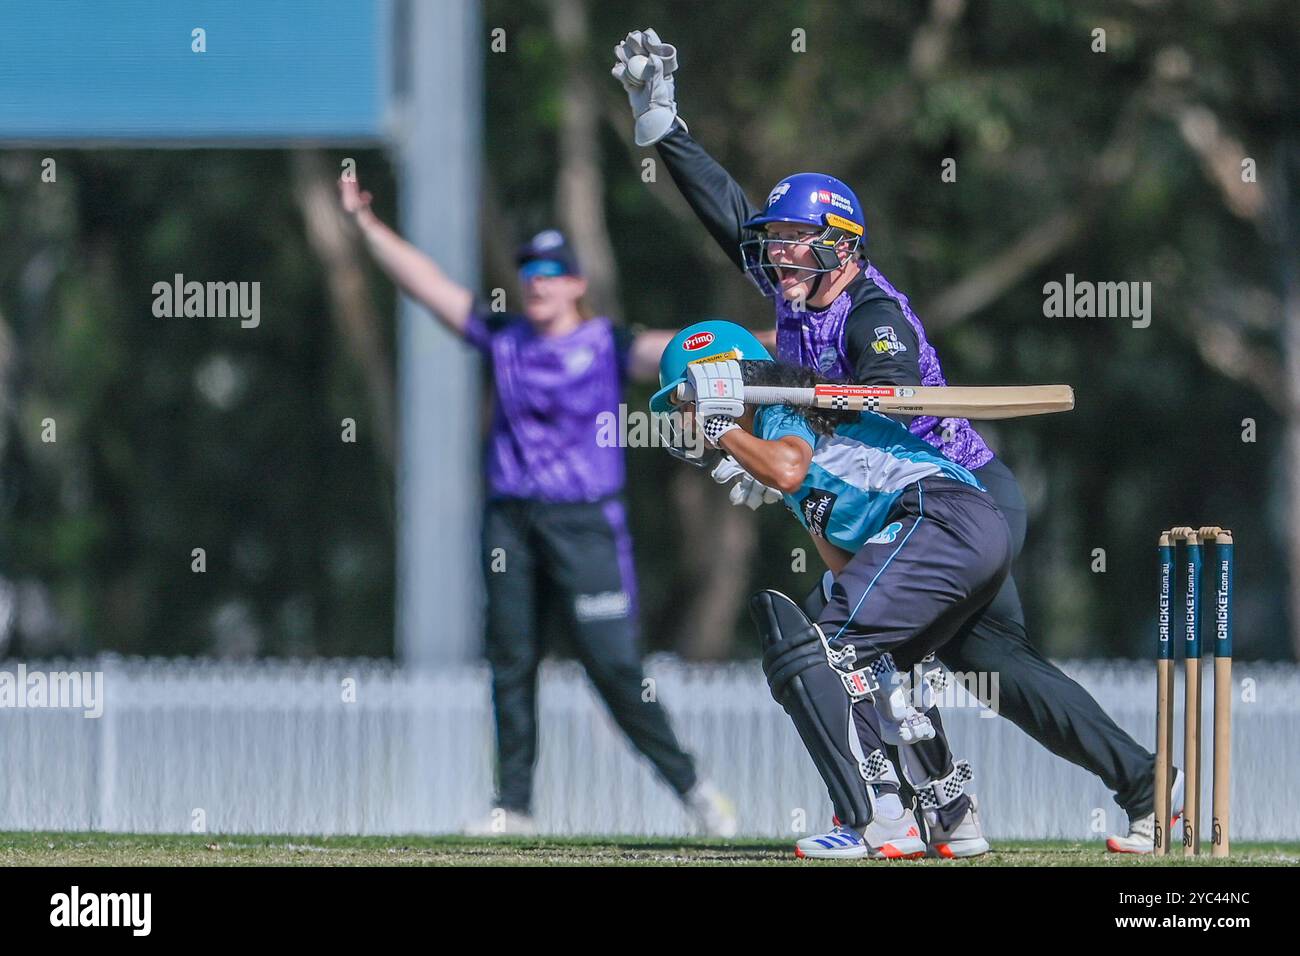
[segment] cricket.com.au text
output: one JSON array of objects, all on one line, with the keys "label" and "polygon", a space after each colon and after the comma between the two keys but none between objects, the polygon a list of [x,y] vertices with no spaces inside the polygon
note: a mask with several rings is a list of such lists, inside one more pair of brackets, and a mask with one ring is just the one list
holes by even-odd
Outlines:
[{"label": "cricket.com.au text", "polygon": [[152,893],[133,893],[85,892],[74,884],[67,893],[57,893],[51,896],[50,925],[57,928],[89,927],[94,928],[131,928],[133,936],[148,936],[151,931]]},{"label": "cricket.com.au text", "polygon": [[96,719],[102,716],[104,703],[104,676],[102,671],[29,671],[25,664],[19,663],[15,670],[0,669],[0,709],[81,709],[85,718]]}]

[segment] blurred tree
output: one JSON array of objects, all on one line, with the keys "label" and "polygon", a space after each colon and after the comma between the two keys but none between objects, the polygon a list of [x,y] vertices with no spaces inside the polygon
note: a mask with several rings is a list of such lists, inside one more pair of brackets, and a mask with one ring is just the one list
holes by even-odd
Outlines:
[{"label": "blurred tree", "polygon": [[[327,321],[329,284],[308,243],[287,153],[270,151],[55,151],[57,181],[41,182],[41,154],[18,150],[0,156],[0,214],[7,239],[0,251],[0,313],[9,331],[11,373],[5,380],[0,571],[14,597],[8,653],[42,655],[110,650],[140,654],[391,654],[392,580],[391,474],[384,452],[383,418],[335,326]],[[260,325],[243,329],[238,318],[159,318],[153,312],[155,282],[171,283],[178,273],[188,280],[260,282]],[[392,197],[383,157],[365,155],[380,197]],[[371,349],[392,362],[387,322]],[[356,444],[340,440],[345,416],[358,421]],[[391,294],[385,289],[375,311],[392,314]],[[205,549],[206,571],[191,570],[197,548]]]},{"label": "blurred tree", "polygon": [[[1031,508],[1031,534],[1018,573],[1036,641],[1053,655],[1148,655],[1154,626],[1154,533],[1174,523],[1226,523],[1238,531],[1239,656],[1300,656],[1300,307],[1297,294],[1300,167],[1295,144],[1300,6],[1280,0],[1117,3],[967,0],[683,4],[654,0],[627,7],[579,0],[486,1],[485,27],[506,29],[507,49],[486,58],[485,285],[517,297],[510,251],[520,238],[557,221],[574,233],[596,281],[597,304],[630,324],[672,328],[719,313],[758,329],[772,322],[771,308],[711,244],[648,152],[630,144],[630,112],[609,72],[614,44],[630,29],[653,26],[680,50],[677,97],[693,133],[756,198],[791,171],[822,168],[853,184],[867,206],[871,258],[912,299],[957,383],[1070,381],[1080,397],[1072,415],[981,427],[1022,478]],[[384,654],[391,653],[393,521],[388,445],[393,293],[387,282],[368,283],[341,248],[326,206],[333,164],[277,151],[56,151],[58,183],[41,183],[39,153],[0,153],[0,633],[0,653],[42,654],[109,649],[135,653]],[[649,645],[706,658],[753,652],[743,598],[759,585],[805,593],[819,569],[797,563],[808,539],[781,508],[732,509],[724,492],[653,448],[629,450],[629,490]],[[174,277],[262,282],[262,323],[153,317],[151,288]],[[1045,318],[1043,286],[1069,274],[1085,280],[1151,282],[1152,320]],[[390,220],[396,197],[382,154],[357,151],[377,200]],[[358,421],[358,443],[340,442],[341,419]],[[194,547],[207,548],[207,573],[189,570]],[[631,389],[628,406],[643,409],[649,389]],[[57,442],[42,441],[45,419],[57,422]]]},{"label": "blurred tree", "polygon": [[329,165],[318,151],[295,152],[293,164],[295,192],[307,231],[308,240],[319,259],[328,284],[332,317],[353,358],[364,374],[378,442],[389,469],[393,468],[395,439],[393,400],[395,387],[391,356],[388,352],[382,331],[385,324],[376,313],[366,284],[365,261],[349,238],[348,225],[339,205],[336,183],[338,171]]}]

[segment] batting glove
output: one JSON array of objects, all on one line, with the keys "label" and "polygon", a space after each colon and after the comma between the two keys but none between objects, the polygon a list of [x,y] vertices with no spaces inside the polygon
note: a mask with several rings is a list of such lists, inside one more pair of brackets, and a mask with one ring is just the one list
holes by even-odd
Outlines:
[{"label": "batting glove", "polygon": [[744,413],[744,385],[738,361],[731,359],[722,361],[692,363],[686,368],[687,382],[693,392],[695,405],[695,415],[704,422],[715,416],[723,416],[733,419],[742,417]]},{"label": "batting glove", "polygon": [[740,480],[729,490],[729,497],[733,505],[743,505],[755,511],[764,504],[770,504],[781,500],[781,493],[763,484],[752,476],[728,454],[722,458],[710,474],[717,484],[725,484],[739,476]]}]

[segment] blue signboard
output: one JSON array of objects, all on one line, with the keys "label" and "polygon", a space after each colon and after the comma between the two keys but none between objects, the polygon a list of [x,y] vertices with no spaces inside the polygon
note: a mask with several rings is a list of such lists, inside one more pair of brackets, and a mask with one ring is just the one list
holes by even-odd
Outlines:
[{"label": "blue signboard", "polygon": [[0,142],[159,141],[231,143],[239,140],[278,143],[382,138],[388,93],[389,4],[384,0],[0,0]]}]

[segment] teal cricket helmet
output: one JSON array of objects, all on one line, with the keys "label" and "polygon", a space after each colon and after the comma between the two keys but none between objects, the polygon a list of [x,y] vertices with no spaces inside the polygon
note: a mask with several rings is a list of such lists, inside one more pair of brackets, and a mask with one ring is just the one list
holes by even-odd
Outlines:
[{"label": "teal cricket helmet", "polygon": [[713,319],[697,323],[680,330],[667,345],[660,360],[659,371],[660,388],[650,399],[651,412],[669,412],[672,407],[670,397],[678,385],[686,381],[687,365],[705,361],[722,361],[730,359],[771,361],[772,357],[753,334],[741,326],[727,320]]}]

